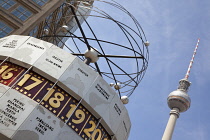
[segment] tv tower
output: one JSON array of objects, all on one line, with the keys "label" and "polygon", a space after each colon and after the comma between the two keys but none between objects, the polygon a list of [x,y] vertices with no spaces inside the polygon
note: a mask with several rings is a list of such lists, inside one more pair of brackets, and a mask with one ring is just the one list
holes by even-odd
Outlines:
[{"label": "tv tower", "polygon": [[179,81],[179,85],[178,89],[170,93],[167,99],[168,105],[171,110],[170,112],[170,116],[164,133],[162,139],[163,140],[171,140],[173,132],[175,127],[176,121],[179,116],[180,112],[184,112],[188,110],[190,106],[191,100],[188,94],[187,94],[189,86],[190,86],[191,82],[188,81],[189,76],[190,72],[196,53],[200,39],[198,39],[193,55],[191,60],[186,74],[184,78]]}]

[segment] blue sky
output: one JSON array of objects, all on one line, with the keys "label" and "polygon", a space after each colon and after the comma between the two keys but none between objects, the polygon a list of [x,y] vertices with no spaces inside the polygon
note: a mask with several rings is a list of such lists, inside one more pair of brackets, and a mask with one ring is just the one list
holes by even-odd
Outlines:
[{"label": "blue sky", "polygon": [[200,0],[178,0],[174,1],[162,0],[136,0],[124,1],[116,0],[119,2],[129,11],[135,16],[142,26],[151,45],[149,47],[150,57],[149,66],[143,80],[139,85],[137,89],[130,98],[130,103],[126,106],[129,112],[132,124],[132,127],[129,140],[160,140],[161,138],[168,120],[170,110],[167,105],[167,98],[168,94],[177,88],[179,80],[183,78],[186,72],[194,50],[198,38],[200,37],[200,43],[192,70],[189,79],[192,83],[189,92],[188,92],[191,98],[191,106],[188,111],[180,114],[180,117],[177,121],[176,127],[173,136],[174,140],[210,140],[210,108],[210,93],[209,95],[210,87],[210,27],[209,29],[210,21],[210,1],[206,0],[198,1]]}]

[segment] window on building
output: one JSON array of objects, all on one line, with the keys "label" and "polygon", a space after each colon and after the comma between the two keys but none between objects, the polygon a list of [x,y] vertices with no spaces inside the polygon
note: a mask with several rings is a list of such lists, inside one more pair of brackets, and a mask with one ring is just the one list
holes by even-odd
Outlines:
[{"label": "window on building", "polygon": [[10,27],[6,24],[1,21],[0,22],[0,38],[4,37],[9,34],[9,33],[13,31],[13,28]]},{"label": "window on building", "polygon": [[40,6],[42,6],[46,4],[49,0],[31,0]]},{"label": "window on building", "polygon": [[12,7],[12,6],[16,4],[16,2],[12,0],[1,0],[0,3],[1,7],[2,7],[7,10]]},{"label": "window on building", "polygon": [[27,20],[32,14],[32,12],[31,12],[22,6],[18,6],[16,9],[11,12],[12,14],[18,18],[23,21]]}]

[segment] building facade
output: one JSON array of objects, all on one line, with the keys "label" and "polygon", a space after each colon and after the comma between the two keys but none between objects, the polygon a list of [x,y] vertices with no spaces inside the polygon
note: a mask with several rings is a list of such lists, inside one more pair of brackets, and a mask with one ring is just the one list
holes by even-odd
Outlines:
[{"label": "building facade", "polygon": [[24,35],[33,34],[29,32],[35,28],[39,29],[38,28],[37,26],[46,19],[47,15],[48,16],[56,10],[64,1],[65,0],[23,0],[19,1],[13,0],[1,0],[0,5],[0,37],[4,37],[4,36],[13,34]]},{"label": "building facade", "polygon": [[[72,33],[78,28],[76,21],[72,17],[72,10],[68,4],[63,0],[23,0],[19,1],[15,0],[1,0],[0,5],[0,38],[4,37],[8,35],[27,35],[39,38],[47,34],[48,36],[59,35],[64,35],[67,33],[61,32],[62,25],[67,25]],[[67,39],[63,38],[64,37],[58,38],[52,38],[48,37],[43,39],[49,42],[51,42],[61,47]],[[90,10],[82,8],[77,7],[84,4],[80,2],[71,2],[77,10],[75,11],[77,15],[81,14],[85,14],[90,12]],[[78,16],[78,17],[81,23],[85,20]]]}]

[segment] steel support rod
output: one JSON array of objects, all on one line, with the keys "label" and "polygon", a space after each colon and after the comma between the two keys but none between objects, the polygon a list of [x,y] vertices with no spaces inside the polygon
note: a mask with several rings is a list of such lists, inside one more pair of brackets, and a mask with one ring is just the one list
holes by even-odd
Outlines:
[{"label": "steel support rod", "polygon": [[[109,57],[122,58],[137,58],[142,59],[145,57],[139,56],[130,56],[116,55],[100,55],[99,53],[98,57]],[[74,53],[70,53],[73,55],[80,56],[84,56],[84,54]]]},{"label": "steel support rod", "polygon": [[75,16],[75,19],[79,28],[84,40],[86,45],[87,45],[88,50],[90,50],[90,46],[88,42],[84,32],[81,26],[76,14],[72,5],[70,5],[70,7],[74,16]]},{"label": "steel support rod", "polygon": [[91,61],[91,60],[88,56],[84,61],[85,64],[89,65]]}]

